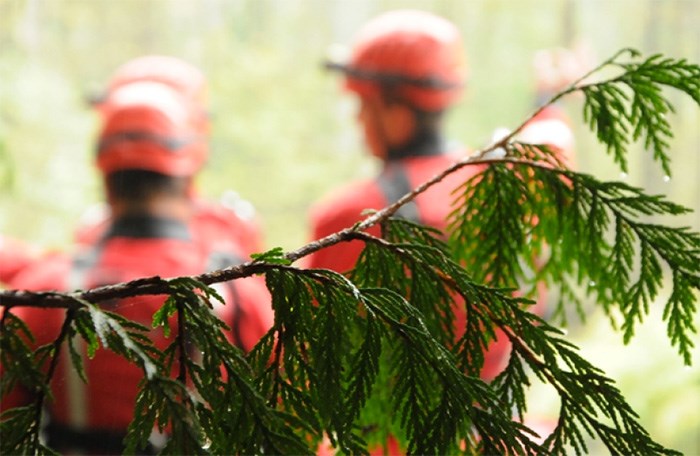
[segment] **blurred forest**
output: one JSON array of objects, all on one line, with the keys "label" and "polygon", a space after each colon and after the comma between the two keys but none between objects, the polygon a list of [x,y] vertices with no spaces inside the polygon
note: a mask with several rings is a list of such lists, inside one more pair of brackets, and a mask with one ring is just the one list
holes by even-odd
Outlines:
[{"label": "blurred forest", "polygon": [[[343,94],[337,76],[323,72],[321,63],[331,43],[349,43],[358,27],[371,16],[388,9],[412,7],[433,11],[451,19],[463,31],[470,71],[467,94],[448,119],[450,137],[472,148],[485,145],[495,127],[514,127],[534,109],[532,58],[536,50],[585,43],[599,62],[625,46],[700,63],[700,0],[419,0],[0,0],[0,232],[48,248],[69,248],[77,218],[102,198],[100,180],[92,165],[96,118],[86,105],[86,96],[100,89],[113,70],[128,59],[149,53],[178,56],[200,67],[208,75],[212,119],[211,158],[198,183],[201,194],[211,199],[235,193],[252,202],[263,220],[268,247],[296,248],[307,240],[306,215],[311,203],[341,182],[373,174],[377,165],[363,153],[351,98]],[[591,315],[587,326],[575,325],[569,330],[589,358],[615,378],[650,432],[662,443],[690,454],[700,454],[700,357],[687,369],[665,339],[663,326],[648,321],[628,347],[621,347],[621,336],[613,333],[604,317]],[[695,213],[676,219],[672,223],[700,228],[700,111],[689,99],[674,95],[675,104],[672,176],[664,176],[650,161],[641,144],[634,147],[628,175],[621,175],[580,120],[580,105],[575,97],[565,101],[576,127],[579,169],[610,179],[622,179],[695,209]],[[534,408],[546,412],[556,405],[533,388]]]}]

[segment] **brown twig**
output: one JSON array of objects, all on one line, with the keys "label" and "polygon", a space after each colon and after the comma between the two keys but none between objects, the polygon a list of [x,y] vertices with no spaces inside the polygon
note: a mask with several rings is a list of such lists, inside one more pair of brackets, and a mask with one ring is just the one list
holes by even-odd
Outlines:
[{"label": "brown twig", "polygon": [[[407,193],[394,203],[374,213],[352,226],[307,244],[284,255],[285,259],[294,262],[315,252],[339,243],[364,238],[361,233],[371,227],[381,223],[393,215],[398,209],[443,180],[448,176],[468,166],[472,166],[496,163],[526,164],[530,166],[545,167],[535,162],[508,157],[496,158],[487,158],[487,153],[500,147],[505,147],[512,138],[529,120],[540,112],[540,108],[510,134],[485,148],[478,150],[473,154],[458,161]],[[0,291],[0,305],[7,308],[26,306],[46,308],[64,308],[75,309],[83,306],[80,300],[95,303],[144,295],[166,295],[172,291],[169,280],[154,276],[116,284],[104,286],[88,290],[63,293],[53,291],[47,292],[34,292],[23,290],[14,290]],[[270,269],[281,268],[283,265],[254,260],[239,265],[198,275],[193,278],[207,285],[229,281],[262,273]]]}]

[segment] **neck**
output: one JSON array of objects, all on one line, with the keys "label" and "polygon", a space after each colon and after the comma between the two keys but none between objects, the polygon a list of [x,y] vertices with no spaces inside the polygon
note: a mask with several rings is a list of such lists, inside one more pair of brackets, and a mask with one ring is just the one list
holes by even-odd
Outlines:
[{"label": "neck", "polygon": [[156,197],[137,202],[120,200],[110,202],[112,213],[115,220],[126,217],[147,215],[155,217],[171,219],[184,222],[188,222],[192,216],[193,210],[192,202],[189,198],[173,197]]}]

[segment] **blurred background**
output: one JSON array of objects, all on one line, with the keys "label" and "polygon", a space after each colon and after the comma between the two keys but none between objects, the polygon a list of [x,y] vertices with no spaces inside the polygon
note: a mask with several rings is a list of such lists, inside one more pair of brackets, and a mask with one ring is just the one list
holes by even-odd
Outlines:
[{"label": "blurred background", "polygon": [[[92,165],[96,118],[85,102],[86,96],[99,90],[117,65],[143,54],[165,54],[182,58],[200,67],[209,79],[212,126],[210,162],[198,181],[199,193],[210,199],[239,196],[253,203],[264,223],[267,247],[297,248],[307,241],[307,211],[314,200],[342,182],[374,174],[377,164],[364,154],[351,98],[343,94],[337,75],[324,73],[321,64],[330,44],[349,44],[360,24],[381,11],[398,8],[421,8],[450,18],[463,32],[470,70],[467,94],[448,119],[450,137],[474,149],[486,145],[495,127],[516,127],[535,107],[532,59],[537,50],[584,45],[598,63],[625,46],[700,63],[700,0],[426,0],[416,1],[338,0],[0,0],[0,233],[51,249],[69,249],[77,218],[102,198],[99,178]],[[568,331],[587,357],[615,379],[646,427],[662,443],[690,455],[700,453],[700,376],[697,352],[692,367],[685,367],[666,339],[660,309],[655,309],[627,347],[602,315],[592,313],[585,324],[574,322]],[[670,118],[675,136],[672,142],[672,176],[666,176],[648,160],[649,155],[640,144],[632,148],[629,173],[621,174],[580,120],[581,100],[574,97],[563,102],[575,123],[578,168],[606,179],[621,179],[695,209],[694,213],[665,222],[700,229],[700,109],[685,97],[670,93],[677,112]],[[533,389],[533,412],[544,414],[556,412],[556,398],[537,385]]]}]

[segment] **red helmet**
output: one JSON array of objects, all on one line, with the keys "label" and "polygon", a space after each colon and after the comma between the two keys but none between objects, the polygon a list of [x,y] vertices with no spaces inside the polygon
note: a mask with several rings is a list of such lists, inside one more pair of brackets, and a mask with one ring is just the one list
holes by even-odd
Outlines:
[{"label": "red helmet", "polygon": [[206,103],[207,93],[206,80],[202,72],[194,66],[184,61],[174,57],[158,55],[149,55],[136,58],[125,63],[118,68],[113,75],[104,94],[94,103],[103,116],[107,114],[111,106],[114,94],[122,88],[132,83],[139,82],[156,82],[167,86],[182,96],[188,103],[193,112],[192,116],[206,134],[208,130],[208,121],[206,111]]},{"label": "red helmet", "polygon": [[188,100],[204,105],[206,98],[206,80],[202,72],[192,65],[175,57],[156,55],[149,55],[136,58],[125,63],[116,70],[109,83],[108,92],[112,92],[119,87],[134,82],[145,81],[158,82],[169,86]]},{"label": "red helmet", "polygon": [[177,93],[163,84],[152,82],[134,82],[122,87],[113,94],[110,100],[110,108],[106,113],[98,144],[97,165],[105,175],[115,171],[131,169],[147,170],[175,176],[189,176],[197,172],[205,162],[207,155],[207,148],[204,138],[193,123],[186,101]]},{"label": "red helmet", "polygon": [[389,90],[398,98],[417,108],[429,111],[442,110],[455,102],[461,94],[466,67],[460,33],[454,25],[445,19],[426,12],[411,10],[399,10],[382,14],[369,22],[361,29],[355,41],[349,63],[328,63],[329,68],[343,71],[346,76],[346,87],[360,95],[367,97],[378,96],[381,91]]}]

